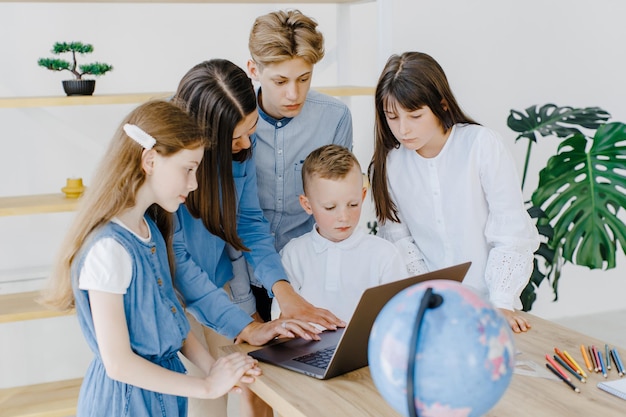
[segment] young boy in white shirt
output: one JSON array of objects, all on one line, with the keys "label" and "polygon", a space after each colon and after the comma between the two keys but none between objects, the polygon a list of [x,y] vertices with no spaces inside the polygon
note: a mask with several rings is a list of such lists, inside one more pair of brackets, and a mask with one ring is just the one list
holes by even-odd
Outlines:
[{"label": "young boy in white shirt", "polygon": [[[358,160],[347,148],[336,145],[325,145],[311,152],[305,160],[302,168],[303,194],[298,197],[303,210],[315,219],[315,225],[311,231],[290,241],[281,251],[282,263],[295,290],[310,303],[329,310],[342,320],[349,321],[364,290],[370,287],[408,277],[406,267],[395,245],[379,237],[368,234],[358,227],[362,206],[367,190]],[[279,303],[272,301],[272,317],[278,317],[280,313]]]}]

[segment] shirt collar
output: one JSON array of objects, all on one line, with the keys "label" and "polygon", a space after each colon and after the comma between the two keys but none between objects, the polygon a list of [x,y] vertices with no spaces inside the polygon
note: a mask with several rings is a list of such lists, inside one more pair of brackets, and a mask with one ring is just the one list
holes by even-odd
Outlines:
[{"label": "shirt collar", "polygon": [[[259,115],[262,119],[276,128],[281,128],[286,126],[293,118],[284,117],[280,119],[276,119],[269,115],[261,108],[260,104],[258,104],[257,107]],[[257,94],[257,103],[260,103],[259,95],[261,94],[261,88],[259,88]]]},{"label": "shirt collar", "polygon": [[317,230],[317,226],[315,223],[312,230],[312,235],[313,247],[316,253],[321,253],[327,250],[332,247],[340,249],[347,250],[351,249],[359,244],[361,238],[364,234],[363,230],[357,227],[354,231],[351,236],[344,240],[340,242],[333,242],[320,235]]}]

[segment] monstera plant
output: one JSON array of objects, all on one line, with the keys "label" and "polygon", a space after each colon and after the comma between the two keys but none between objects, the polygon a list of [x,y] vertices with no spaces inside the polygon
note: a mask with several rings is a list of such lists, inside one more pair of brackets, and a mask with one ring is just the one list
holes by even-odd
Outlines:
[{"label": "monstera plant", "polygon": [[528,211],[536,221],[538,232],[546,238],[535,254],[533,275],[522,294],[522,301],[525,311],[530,310],[536,298],[536,289],[545,279],[552,284],[555,302],[558,298],[558,285],[562,267],[567,262],[592,269],[610,269],[616,267],[616,254],[619,248],[626,250],[626,227],[623,210],[626,205],[626,124],[618,122],[607,123],[611,115],[599,107],[578,108],[560,107],[553,104],[547,104],[540,107],[532,106],[523,111],[511,110],[506,124],[518,134],[515,140],[528,139],[528,145],[522,179],[522,188],[524,187],[532,148],[538,141],[553,137],[560,141],[556,154],[549,158],[545,167],[540,170],[538,184],[532,195]]}]

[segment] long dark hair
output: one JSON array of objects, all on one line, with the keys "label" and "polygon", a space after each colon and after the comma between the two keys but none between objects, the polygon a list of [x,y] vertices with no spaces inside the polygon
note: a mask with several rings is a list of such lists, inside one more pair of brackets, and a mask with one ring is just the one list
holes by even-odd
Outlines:
[{"label": "long dark hair", "polygon": [[251,157],[251,147],[232,155],[232,141],[235,128],[248,115],[256,110],[256,98],[252,81],[242,69],[228,60],[220,59],[213,59],[200,63],[189,70],[182,79],[175,94],[175,98],[185,103],[186,109],[196,120],[213,146],[206,149],[202,162],[198,170],[198,189],[191,193],[186,201],[187,207],[192,216],[201,219],[208,230],[239,250],[247,250],[237,233],[237,202],[232,170],[232,160],[242,162]]},{"label": "long dark hair", "polygon": [[446,132],[458,123],[478,124],[462,111],[453,94],[443,69],[430,55],[418,52],[406,52],[400,55],[392,55],[388,60],[379,78],[375,93],[375,146],[373,156],[368,168],[368,174],[371,184],[377,219],[383,224],[387,219],[399,222],[397,207],[390,197],[387,181],[386,164],[387,157],[390,151],[400,147],[400,143],[394,136],[386,121],[385,107],[392,103],[408,111],[414,111],[427,105],[437,118]]}]

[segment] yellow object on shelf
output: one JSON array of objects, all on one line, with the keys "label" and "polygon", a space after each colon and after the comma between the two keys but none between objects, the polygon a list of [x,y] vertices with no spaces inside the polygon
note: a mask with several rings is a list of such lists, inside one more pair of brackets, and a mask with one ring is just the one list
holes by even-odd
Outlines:
[{"label": "yellow object on shelf", "polygon": [[83,183],[82,178],[67,178],[67,185],[60,190],[65,194],[67,198],[76,198],[80,197],[83,193],[85,189]]}]

